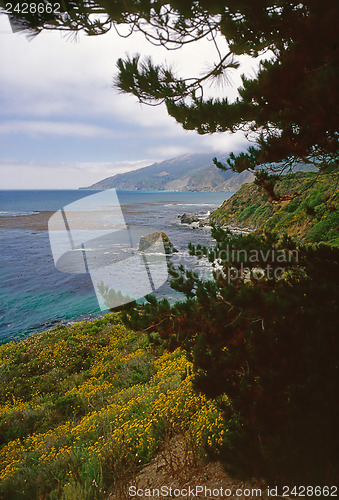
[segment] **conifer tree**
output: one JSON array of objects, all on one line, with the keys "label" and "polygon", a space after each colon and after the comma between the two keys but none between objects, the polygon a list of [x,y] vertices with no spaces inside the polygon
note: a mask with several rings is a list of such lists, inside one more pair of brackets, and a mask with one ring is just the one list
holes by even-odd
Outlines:
[{"label": "conifer tree", "polygon": [[[11,19],[34,35],[44,29],[83,30],[90,35],[100,35],[113,27],[118,30],[121,24],[129,25],[130,33],[141,31],[150,43],[174,49],[207,37],[215,47],[218,61],[198,77],[182,78],[165,65],[154,65],[150,58],[138,55],[117,60],[118,72],[115,84],[124,92],[132,93],[142,102],[153,104],[165,103],[168,111],[185,129],[194,130],[201,134],[242,130],[256,143],[245,152],[230,156],[226,166],[215,160],[216,165],[222,168],[231,168],[238,172],[248,169],[256,171],[259,184],[264,170],[274,174],[281,174],[302,162],[313,163],[321,172],[338,167],[338,140],[339,104],[338,100],[339,60],[339,5],[337,0],[328,0],[325,5],[319,0],[262,0],[254,2],[250,0],[212,0],[165,1],[161,0],[129,0],[122,2],[115,0],[65,0],[59,13],[30,9],[27,14],[12,11]],[[258,73],[254,78],[243,77],[238,99],[231,103],[228,98],[204,100],[203,91],[205,82],[227,78],[230,71],[238,68],[237,56],[244,54],[256,56],[269,52],[272,56],[262,63]],[[222,51],[220,42],[223,38],[228,49]],[[0,0],[0,6],[5,10],[6,0]]]},{"label": "conifer tree", "polygon": [[296,245],[289,237],[277,238],[268,234],[235,237],[217,227],[212,232],[217,241],[215,249],[190,246],[190,254],[206,258],[217,265],[213,281],[202,281],[192,270],[170,268],[172,279],[171,285],[186,296],[187,300],[171,305],[166,300],[158,301],[152,296],[147,304],[124,313],[124,321],[134,328],[146,330],[153,340],[153,332],[159,332],[161,341],[169,348],[184,347],[193,363],[196,389],[216,400],[222,410],[228,431],[219,449],[209,450],[212,455],[217,451],[224,464],[233,474],[249,478],[262,478],[280,485],[284,484],[324,486],[330,483],[335,484],[338,478],[339,446],[337,427],[337,396],[339,385],[339,338],[337,328],[339,321],[339,310],[337,301],[339,276],[339,250],[320,244],[313,247]]}]

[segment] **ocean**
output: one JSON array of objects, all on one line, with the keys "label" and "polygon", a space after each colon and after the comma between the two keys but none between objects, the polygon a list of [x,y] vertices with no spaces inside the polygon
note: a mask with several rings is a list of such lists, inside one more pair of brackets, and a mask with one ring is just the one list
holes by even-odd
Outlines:
[{"label": "ocean", "polygon": [[[33,333],[51,328],[57,324],[93,318],[103,314],[99,307],[92,281],[89,274],[70,274],[58,271],[55,267],[51,250],[47,226],[49,218],[58,210],[75,201],[98,192],[89,190],[9,190],[0,192],[0,343],[22,339]],[[185,213],[204,218],[233,193],[142,191],[116,191],[125,220],[129,224],[137,226],[151,226],[157,230],[165,232],[179,253],[173,255],[176,265],[180,263],[191,265],[187,248],[189,242],[213,246],[213,240],[210,234],[210,228],[181,224],[179,216]],[[171,289],[168,281],[154,292],[158,298],[167,298],[173,302],[182,298],[178,293]],[[207,263],[194,263],[197,269],[208,268]]]}]

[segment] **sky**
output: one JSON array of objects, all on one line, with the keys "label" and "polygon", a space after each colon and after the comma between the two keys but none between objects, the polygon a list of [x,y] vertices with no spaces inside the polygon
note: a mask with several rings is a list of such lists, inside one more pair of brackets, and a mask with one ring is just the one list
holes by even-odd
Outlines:
[{"label": "sky", "polygon": [[[121,94],[113,85],[117,58],[130,54],[151,55],[156,62],[167,61],[181,76],[201,76],[201,71],[218,59],[213,43],[207,40],[196,42],[176,51],[170,51],[150,45],[141,34],[134,34],[128,38],[120,38],[113,29],[105,35],[88,37],[83,34],[73,37],[57,31],[45,31],[30,40],[23,32],[13,33],[7,15],[0,15],[0,189],[74,189],[91,184],[109,176],[132,170],[183,154],[194,153],[211,153],[211,157],[220,153],[244,150],[247,144],[241,133],[200,135],[193,131],[186,131],[168,115],[164,106],[153,107],[139,104],[136,98],[130,95]],[[259,62],[244,56],[241,61],[241,70],[230,74],[231,84],[223,87],[206,89],[208,95],[221,95],[235,99],[240,81],[240,73],[254,76]]]}]

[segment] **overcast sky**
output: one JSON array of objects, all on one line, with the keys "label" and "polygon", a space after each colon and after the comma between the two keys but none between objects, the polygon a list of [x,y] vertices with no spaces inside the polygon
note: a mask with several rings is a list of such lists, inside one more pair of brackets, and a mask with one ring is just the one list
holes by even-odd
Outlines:
[{"label": "overcast sky", "polygon": [[[78,35],[76,40],[59,32],[43,32],[31,41],[22,33],[13,34],[6,15],[0,15],[0,189],[45,189],[76,188],[90,184],[109,176],[183,154],[201,152],[215,154],[243,149],[245,145],[242,135],[217,134],[201,136],[191,131],[185,131],[167,114],[164,106],[152,107],[139,104],[133,96],[120,94],[112,85],[116,60],[127,53],[152,55],[158,63],[165,60],[185,76],[200,76],[203,69],[217,59],[213,43],[207,41],[191,44],[184,49],[169,52],[164,49],[154,47],[145,41],[142,35],[135,35],[126,39],[121,38],[112,30],[104,36],[89,37]],[[216,91],[234,98],[240,79],[235,71],[231,76],[233,86],[224,87]],[[256,64],[248,58],[244,58],[241,72],[254,75]]]}]

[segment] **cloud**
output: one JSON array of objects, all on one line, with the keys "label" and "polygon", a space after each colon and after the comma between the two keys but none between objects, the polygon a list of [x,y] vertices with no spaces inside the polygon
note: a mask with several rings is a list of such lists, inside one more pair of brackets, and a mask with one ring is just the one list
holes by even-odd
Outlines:
[{"label": "cloud", "polygon": [[82,186],[87,186],[92,184],[107,177],[144,167],[152,164],[155,160],[147,159],[131,162],[126,161],[118,162],[55,162],[45,163],[30,161],[32,162],[19,162],[8,160],[0,160],[0,167],[1,189],[76,189]]},{"label": "cloud", "polygon": [[90,124],[74,122],[76,123],[45,121],[35,121],[14,120],[0,123],[0,134],[25,134],[35,136],[48,135],[74,137],[123,137],[125,134],[100,126]]},{"label": "cloud", "polygon": [[[168,52],[147,42],[141,33],[126,39],[119,38],[113,29],[104,36],[89,37],[79,34],[76,41],[60,32],[42,32],[30,42],[23,33],[12,34],[7,16],[0,16],[0,41],[2,48],[0,52],[1,79],[0,86],[0,107],[2,118],[0,133],[6,140],[2,153],[15,159],[27,159],[25,165],[14,164],[6,170],[9,185],[15,187],[15,182],[21,182],[21,187],[38,186],[48,186],[48,172],[55,185],[64,188],[69,180],[70,187],[91,183],[111,174],[102,162],[86,167],[84,163],[65,164],[71,160],[90,160],[153,158],[157,161],[185,153],[202,152],[216,153],[244,149],[246,141],[242,135],[219,134],[200,136],[193,131],[185,131],[172,117],[168,116],[165,106],[151,107],[139,104],[134,96],[120,94],[113,86],[113,77],[116,71],[116,60],[126,54],[150,55],[156,63],[165,62],[184,77],[201,76],[201,71],[218,58],[213,42],[207,40],[187,45],[183,49]],[[205,97],[221,97],[226,95],[232,100],[237,94],[236,87],[241,84],[240,73],[253,74],[259,62],[244,56],[241,71],[229,74],[235,86],[213,87],[205,86]],[[46,158],[45,166],[31,165],[32,180],[27,174],[28,160],[38,160]],[[51,164],[51,158],[66,160],[64,166]],[[16,147],[19,133],[23,135],[23,144],[20,150]],[[227,51],[226,41],[219,39],[219,45],[223,51]],[[80,172],[87,179],[77,184],[77,176]],[[26,185],[20,177],[19,172],[26,176]],[[36,177],[41,174],[41,181]],[[53,168],[57,171],[54,177]]]},{"label": "cloud", "polygon": [[[153,108],[139,106],[135,97],[122,95],[113,87],[113,77],[116,72],[116,60],[127,53],[132,54],[151,55],[156,63],[165,62],[184,77],[201,76],[202,68],[217,60],[217,53],[212,42],[205,40],[188,45],[177,51],[167,51],[161,47],[155,47],[146,41],[143,35],[138,33],[126,39],[121,38],[112,30],[105,35],[93,37],[78,34],[78,42],[70,40],[59,32],[43,32],[29,42],[23,33],[2,37],[3,50],[0,55],[3,84],[6,99],[2,104],[3,113],[14,113],[32,116],[99,116],[128,121],[148,127],[149,123],[158,124],[169,124],[175,120],[167,116],[164,106]],[[230,86],[210,88],[208,84],[205,90],[206,96],[220,97],[226,95],[233,99],[237,94],[236,88]],[[249,73],[258,63],[249,57],[242,57],[243,67],[238,73],[232,71],[230,78],[234,80],[235,87],[240,85],[240,72]],[[227,51],[225,40],[219,40],[220,46]]]},{"label": "cloud", "polygon": [[227,132],[211,134],[200,137],[200,144],[201,152],[209,151],[222,153],[237,152],[242,151],[247,148],[249,144],[247,140],[242,132],[239,131],[233,134]]},{"label": "cloud", "polygon": [[[233,134],[229,133],[210,134],[196,137],[198,136],[192,131],[186,131],[186,140],[174,143],[158,146],[152,146],[147,148],[146,153],[151,156],[156,156],[159,158],[165,159],[183,154],[196,153],[226,154],[232,151],[235,153],[247,149],[248,145],[248,141],[247,140],[242,132],[237,132]],[[184,145],[180,144],[184,141]]]},{"label": "cloud", "polygon": [[158,158],[165,159],[167,159],[185,154],[193,152],[191,147],[190,149],[189,146],[170,145],[168,146],[159,146],[151,147],[147,149],[147,153]]}]

